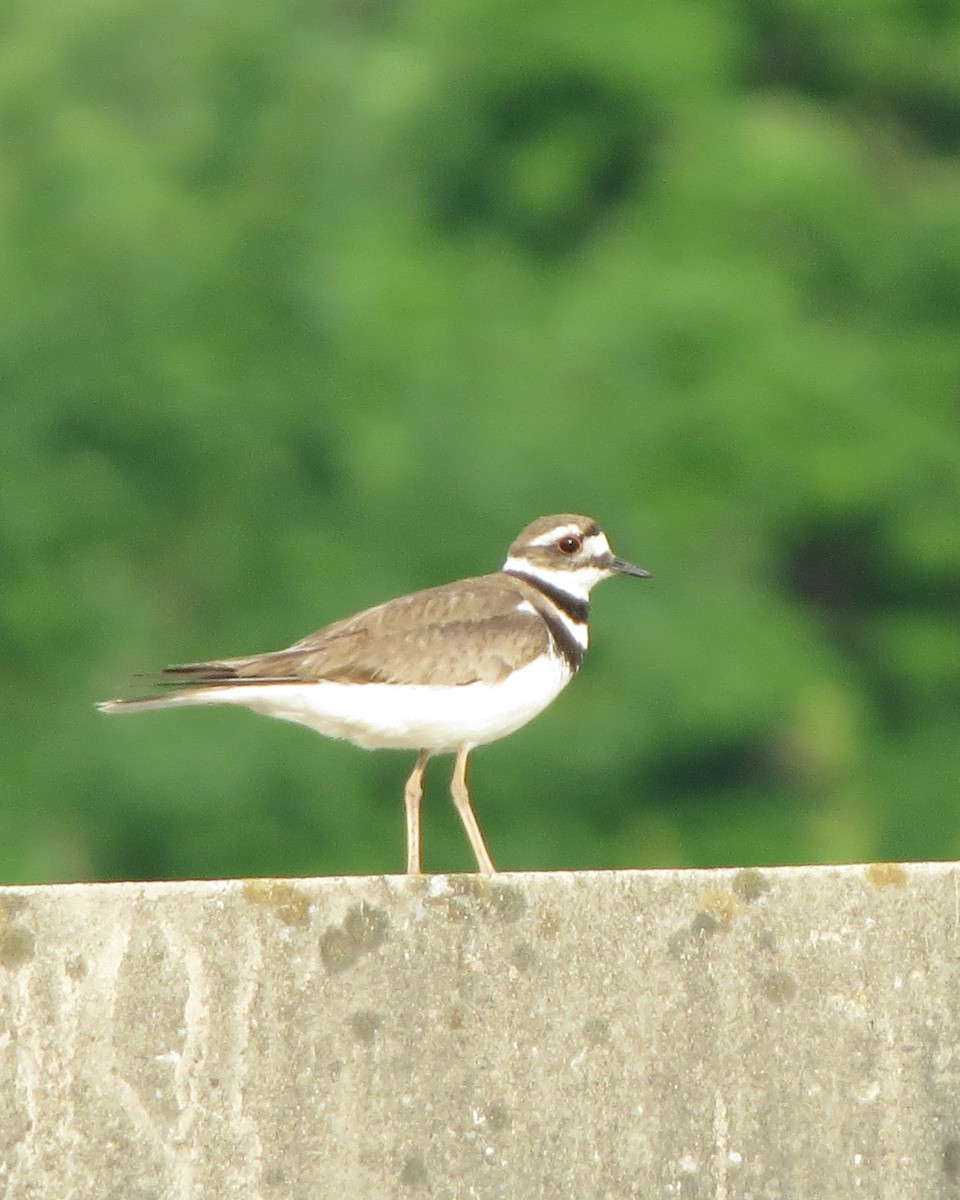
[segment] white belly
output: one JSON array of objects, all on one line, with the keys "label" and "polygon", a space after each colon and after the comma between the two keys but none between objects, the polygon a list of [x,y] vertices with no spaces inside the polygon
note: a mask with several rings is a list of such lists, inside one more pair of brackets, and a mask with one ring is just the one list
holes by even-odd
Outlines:
[{"label": "white belly", "polygon": [[564,661],[544,658],[531,663],[496,684],[476,683],[454,687],[371,683],[347,684],[331,682],[228,686],[182,693],[167,698],[166,704],[236,704],[269,716],[302,724],[330,737],[344,739],[365,748],[425,749],[438,753],[490,742],[512,733],[536,716],[558,695],[571,676]]}]

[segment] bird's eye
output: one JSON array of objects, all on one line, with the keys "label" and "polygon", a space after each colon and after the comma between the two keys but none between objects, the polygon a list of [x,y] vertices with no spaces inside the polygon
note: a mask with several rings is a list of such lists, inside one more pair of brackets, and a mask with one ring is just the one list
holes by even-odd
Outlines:
[{"label": "bird's eye", "polygon": [[582,547],[582,539],[578,536],[568,535],[559,539],[556,545],[558,550],[565,555],[572,555],[578,552]]}]

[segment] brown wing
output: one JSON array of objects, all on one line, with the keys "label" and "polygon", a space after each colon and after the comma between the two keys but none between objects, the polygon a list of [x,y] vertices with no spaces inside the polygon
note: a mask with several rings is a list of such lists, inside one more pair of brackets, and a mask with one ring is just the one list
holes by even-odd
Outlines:
[{"label": "brown wing", "polygon": [[528,611],[517,611],[525,595],[508,576],[495,574],[441,586],[398,598],[321,629],[282,651],[167,668],[162,675],[163,683],[204,686],[236,683],[312,681],[410,683],[455,686],[477,681],[496,682],[546,649],[550,638],[541,618]]}]

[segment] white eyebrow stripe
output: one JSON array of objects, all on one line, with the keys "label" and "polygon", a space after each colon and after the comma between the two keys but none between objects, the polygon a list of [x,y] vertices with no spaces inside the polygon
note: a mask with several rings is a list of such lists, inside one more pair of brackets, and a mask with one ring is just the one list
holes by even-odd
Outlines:
[{"label": "white eyebrow stripe", "polygon": [[557,527],[553,530],[534,539],[529,545],[534,546],[542,546],[553,545],[562,538],[568,536],[574,536],[583,539],[584,546],[593,557],[602,557],[611,553],[608,537],[602,532],[585,536],[579,526],[568,524]]},{"label": "white eyebrow stripe", "polygon": [[584,542],[585,547],[592,557],[603,558],[611,553],[610,545],[606,536],[602,532],[585,537]]},{"label": "white eyebrow stripe", "polygon": [[536,617],[539,615],[535,607],[528,600],[524,599],[519,603],[517,605],[515,611],[532,615]]},{"label": "white eyebrow stripe", "polygon": [[573,524],[567,524],[558,527],[532,540],[528,545],[535,546],[541,546],[550,545],[564,536],[572,536],[583,537],[582,530],[577,526]]}]

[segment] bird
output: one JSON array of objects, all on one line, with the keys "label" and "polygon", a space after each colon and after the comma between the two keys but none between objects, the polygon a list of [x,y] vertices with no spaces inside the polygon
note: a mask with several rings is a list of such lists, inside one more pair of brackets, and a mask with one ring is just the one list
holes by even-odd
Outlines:
[{"label": "bird", "polygon": [[557,514],[533,520],[511,543],[501,570],[417,591],[388,601],[331,624],[278,651],[165,667],[155,681],[168,690],[149,696],[102,701],[95,706],[104,714],[126,714],[199,705],[233,705],[308,727],[324,735],[366,748],[416,750],[416,761],[404,788],[408,875],[421,875],[420,811],[427,763],[435,755],[455,754],[450,793],[482,875],[496,873],[471,802],[465,773],[471,750],[511,734],[542,712],[574,677],[588,646],[589,595],[596,584],[617,575],[650,578],[650,572],[615,555],[597,521],[579,514]]}]

